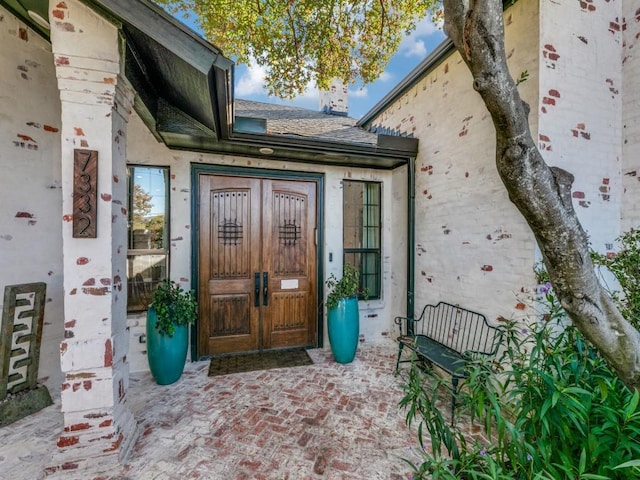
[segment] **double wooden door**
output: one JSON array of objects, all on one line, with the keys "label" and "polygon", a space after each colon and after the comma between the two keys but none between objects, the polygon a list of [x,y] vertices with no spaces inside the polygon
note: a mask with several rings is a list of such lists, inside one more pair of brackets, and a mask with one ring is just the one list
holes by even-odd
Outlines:
[{"label": "double wooden door", "polygon": [[199,294],[198,352],[201,356],[288,347],[315,345],[317,336],[316,182],[201,174],[199,178]]}]

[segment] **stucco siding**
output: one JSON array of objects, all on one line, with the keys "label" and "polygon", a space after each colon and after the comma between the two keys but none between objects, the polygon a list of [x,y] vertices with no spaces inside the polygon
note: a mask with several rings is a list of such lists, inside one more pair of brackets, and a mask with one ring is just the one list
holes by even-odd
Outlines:
[{"label": "stucco siding", "polygon": [[0,211],[0,287],[2,291],[8,285],[45,281],[47,289],[39,375],[52,392],[59,392],[62,381],[59,348],[63,335],[63,294],[62,217],[60,146],[60,102],[50,45],[0,6],[0,133],[0,195],[2,207]]},{"label": "stucco siding", "polygon": [[[495,130],[480,96],[472,89],[472,78],[457,52],[444,60],[372,123],[416,136],[420,141],[420,152],[417,160],[416,187],[416,263],[415,300],[416,308],[442,300],[460,304],[485,313],[492,320],[499,316],[510,316],[519,312],[516,292],[533,284],[534,245],[533,236],[508,197],[495,169]],[[507,53],[513,75],[517,77],[524,71],[528,71],[529,79],[520,85],[521,94],[526,101],[535,104],[537,96],[537,53],[531,46],[538,43],[537,1],[520,1],[505,13]],[[536,113],[534,108],[531,124],[536,126]]]},{"label": "stucco siding", "polygon": [[622,62],[622,71],[623,75],[622,94],[623,135],[622,139],[623,157],[622,175],[623,189],[622,212],[622,232],[627,231],[633,228],[638,229],[640,225],[640,166],[640,89],[638,85],[640,81],[640,6],[637,1],[628,0],[623,3],[624,9],[623,15],[624,21],[623,37],[624,43]]}]

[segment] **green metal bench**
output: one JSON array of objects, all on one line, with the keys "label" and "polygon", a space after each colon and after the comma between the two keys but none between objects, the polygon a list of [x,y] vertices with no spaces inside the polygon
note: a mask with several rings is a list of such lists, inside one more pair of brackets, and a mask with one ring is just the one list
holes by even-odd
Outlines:
[{"label": "green metal bench", "polygon": [[502,329],[490,325],[483,314],[441,301],[436,305],[426,305],[418,318],[398,317],[393,319],[400,329],[400,335],[397,339],[399,344],[396,373],[401,363],[412,362],[413,359],[401,360],[404,347],[414,351],[419,360],[423,361],[429,366],[436,365],[452,376],[452,424],[454,419],[456,400],[460,380],[465,378],[464,361],[478,355],[483,355],[490,358],[495,356],[502,340]]}]

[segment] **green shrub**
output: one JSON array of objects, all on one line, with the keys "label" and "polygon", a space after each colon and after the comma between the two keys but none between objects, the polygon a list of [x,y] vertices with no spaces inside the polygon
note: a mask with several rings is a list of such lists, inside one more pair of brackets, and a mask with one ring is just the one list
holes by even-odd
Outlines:
[{"label": "green shrub", "polygon": [[193,291],[184,291],[175,281],[165,280],[159,283],[153,295],[152,302],[149,306],[157,311],[157,319],[156,328],[161,335],[172,337],[177,326],[186,326],[192,323],[196,320],[198,311],[198,305]]},{"label": "green shrub", "polygon": [[358,296],[362,296],[365,300],[368,298],[369,292],[367,288],[360,290],[360,271],[354,266],[350,264],[344,264],[342,277],[338,280],[332,272],[325,282],[329,292],[327,296],[326,306],[328,310],[336,308],[340,300],[343,299]]},{"label": "green shrub", "polygon": [[633,324],[635,328],[640,329],[640,230],[632,230],[617,238],[621,249],[614,255],[610,256],[592,252],[592,259],[595,265],[603,266],[613,273],[620,285],[621,291],[610,289],[610,293],[614,299],[623,316]]},{"label": "green shrub", "polygon": [[543,320],[527,326],[511,321],[504,320],[505,342],[501,356],[494,361],[469,360],[465,366],[469,378],[457,398],[459,414],[466,411],[474,421],[481,424],[489,441],[469,440],[458,427],[452,427],[436,406],[441,404],[446,407],[451,392],[450,381],[413,365],[408,376],[401,405],[406,409],[407,424],[418,423],[418,439],[422,448],[420,462],[410,462],[414,470],[414,479],[572,479],[638,479],[640,452],[640,414],[638,391],[630,391],[578,331],[566,319],[548,283],[539,290],[539,299],[547,308]]}]

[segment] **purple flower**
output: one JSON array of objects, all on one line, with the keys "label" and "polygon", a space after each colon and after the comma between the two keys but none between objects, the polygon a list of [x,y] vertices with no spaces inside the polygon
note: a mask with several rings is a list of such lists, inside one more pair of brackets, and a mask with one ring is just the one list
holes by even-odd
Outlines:
[{"label": "purple flower", "polygon": [[548,293],[548,292],[552,287],[552,286],[551,282],[547,282],[543,285],[539,286],[539,293],[544,294]]},{"label": "purple flower", "polygon": [[485,449],[483,449],[479,451],[479,454],[484,457],[485,455],[486,457],[487,453]]}]

